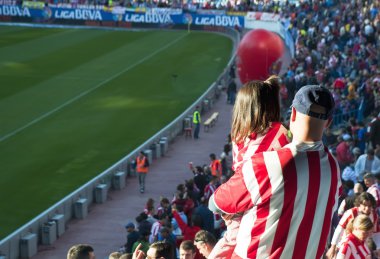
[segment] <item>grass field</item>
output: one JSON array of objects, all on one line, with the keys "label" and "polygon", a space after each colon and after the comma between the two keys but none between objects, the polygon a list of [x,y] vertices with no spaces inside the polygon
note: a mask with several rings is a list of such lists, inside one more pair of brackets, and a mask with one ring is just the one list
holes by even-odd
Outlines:
[{"label": "grass field", "polygon": [[220,35],[205,33],[173,31],[130,32],[122,31],[63,29],[44,29],[0,26],[0,205],[0,240],[4,237],[116,162],[162,128],[180,114],[205,91],[224,69],[231,55],[232,41]]}]

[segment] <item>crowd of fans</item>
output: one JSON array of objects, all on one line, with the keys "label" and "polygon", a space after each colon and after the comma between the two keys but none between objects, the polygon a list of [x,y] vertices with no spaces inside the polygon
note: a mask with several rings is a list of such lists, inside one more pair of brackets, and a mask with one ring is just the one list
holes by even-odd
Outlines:
[{"label": "crowd of fans", "polygon": [[[325,132],[324,142],[335,154],[341,170],[341,176],[344,186],[341,206],[336,215],[335,225],[339,233],[334,235],[328,255],[334,254],[334,250],[344,231],[349,228],[353,234],[354,226],[365,225],[369,233],[373,228],[377,232],[377,215],[380,205],[380,193],[378,185],[380,173],[380,70],[378,66],[380,57],[380,16],[379,12],[380,2],[376,0],[341,0],[330,6],[330,1],[310,1],[299,5],[287,4],[280,6],[262,1],[258,4],[249,1],[236,5],[223,7],[241,11],[245,10],[276,12],[280,14],[284,25],[294,38],[296,45],[296,55],[286,73],[282,78],[281,98],[283,107],[287,108],[298,89],[307,84],[320,84],[330,89],[333,93],[336,104],[333,126]],[[220,238],[226,228],[220,216],[212,213],[207,206],[208,200],[217,187],[228,179],[233,173],[232,168],[231,141],[228,137],[220,155],[210,154],[210,165],[197,166],[189,165],[194,177],[178,185],[174,197],[160,197],[157,202],[152,198],[148,199],[143,212],[137,215],[135,222],[131,222],[126,225],[127,239],[119,254],[127,254],[131,257],[137,246],[141,243],[138,249],[147,253],[152,243],[164,241],[178,248],[176,254],[173,249],[171,258],[182,257],[183,251],[191,251],[195,258],[207,257],[212,249],[212,236],[216,240]],[[355,208],[362,214],[369,215],[373,224],[366,222],[366,218],[359,218],[348,228],[348,218],[355,218]],[[370,248],[375,252],[376,246],[371,242]]]},{"label": "crowd of fans", "polygon": [[355,117],[362,121],[370,115],[372,111],[378,111],[380,106],[380,70],[378,66],[379,58],[380,30],[379,1],[338,1],[337,5],[326,8],[318,3],[310,4],[304,4],[296,8],[284,8],[282,15],[283,24],[290,32],[296,41],[296,56],[285,75],[284,82],[288,92],[283,96],[284,102],[288,105],[288,100],[292,100],[295,92],[302,86],[306,84],[319,84],[329,87],[333,92],[336,103],[335,119],[334,124],[343,124],[351,117]]}]

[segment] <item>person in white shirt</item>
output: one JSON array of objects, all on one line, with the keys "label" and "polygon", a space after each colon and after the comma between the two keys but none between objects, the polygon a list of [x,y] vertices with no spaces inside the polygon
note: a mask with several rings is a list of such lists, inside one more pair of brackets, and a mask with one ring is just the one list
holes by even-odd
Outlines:
[{"label": "person in white shirt", "polygon": [[380,173],[380,159],[375,156],[374,154],[374,150],[372,149],[368,149],[367,153],[360,156],[356,162],[355,165],[355,173],[359,182],[363,182],[363,177],[365,173],[369,173],[376,174]]},{"label": "person in white shirt", "polygon": [[374,175],[370,173],[366,173],[363,178],[364,178],[364,182],[367,188],[367,192],[371,194],[375,199],[376,200],[377,208],[379,208],[380,202],[380,191],[378,186]]},{"label": "person in white shirt", "polygon": [[345,181],[349,181],[349,180],[354,182],[354,184],[357,183],[357,179],[356,174],[353,168],[353,166],[346,166],[343,171],[342,174],[342,179]]},{"label": "person in white shirt", "polygon": [[368,19],[366,19],[365,22],[364,32],[366,36],[369,36],[373,34],[374,32],[374,30]]}]

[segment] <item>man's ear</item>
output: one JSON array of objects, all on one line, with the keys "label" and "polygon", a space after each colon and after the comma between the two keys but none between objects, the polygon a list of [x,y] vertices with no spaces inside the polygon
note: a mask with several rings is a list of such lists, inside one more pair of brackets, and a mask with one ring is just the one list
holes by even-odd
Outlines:
[{"label": "man's ear", "polygon": [[292,107],[291,115],[290,119],[293,123],[295,121],[296,117],[296,111],[294,107]]}]

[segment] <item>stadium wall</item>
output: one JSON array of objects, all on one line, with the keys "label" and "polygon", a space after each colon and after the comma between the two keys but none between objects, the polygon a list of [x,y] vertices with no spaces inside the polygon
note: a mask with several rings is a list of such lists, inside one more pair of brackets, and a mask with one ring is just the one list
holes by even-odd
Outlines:
[{"label": "stadium wall", "polygon": [[[140,151],[147,151],[152,155],[151,158],[158,158],[158,153],[164,156],[168,146],[175,137],[183,133],[186,118],[190,118],[195,107],[199,104],[202,108],[207,109],[219,95],[221,85],[225,85],[225,81],[228,77],[228,71],[233,62],[235,51],[240,40],[240,36],[239,32],[231,28],[226,27],[204,26],[195,26],[194,29],[215,32],[223,34],[231,38],[234,42],[234,46],[230,60],[225,70],[203,95],[198,98],[192,105],[172,122],[130,153],[93,179],[55,204],[2,240],[0,242],[0,259],[29,258],[37,253],[37,246],[46,241],[46,232],[49,226],[53,225],[54,229],[53,233],[54,237],[49,237],[50,240],[54,240],[61,235],[65,224],[73,218],[86,218],[88,206],[92,203],[99,202],[98,192],[101,185],[106,193],[112,189],[120,189],[124,187],[126,177],[131,171],[131,162],[135,160]],[[66,27],[71,28],[74,26],[68,25],[17,23],[12,22],[8,23],[0,23],[3,25],[15,25],[35,27]],[[136,24],[131,24],[131,29],[135,28],[158,29],[163,27],[159,24]],[[103,28],[96,26],[76,25],[75,28]],[[176,25],[170,27],[174,29],[187,29],[187,26]],[[106,29],[123,29],[118,26]],[[54,219],[63,218],[61,222]],[[158,147],[161,152],[156,152]]]}]

